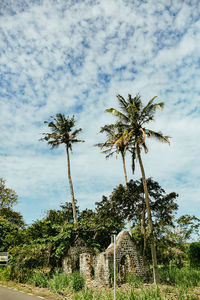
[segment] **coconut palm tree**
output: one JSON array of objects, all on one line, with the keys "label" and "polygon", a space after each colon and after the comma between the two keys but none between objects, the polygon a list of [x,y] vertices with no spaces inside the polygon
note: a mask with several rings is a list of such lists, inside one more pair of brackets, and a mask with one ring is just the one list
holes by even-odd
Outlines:
[{"label": "coconut palm tree", "polygon": [[101,127],[100,132],[101,133],[105,133],[107,138],[105,142],[94,145],[100,147],[102,151],[100,152],[106,155],[106,159],[110,158],[112,156],[116,153],[116,157],[119,154],[121,154],[122,161],[125,180],[125,184],[127,185],[127,174],[125,160],[125,155],[128,148],[129,147],[127,142],[125,142],[122,136],[125,129],[124,125],[120,122],[115,123],[117,124],[111,124]]},{"label": "coconut palm tree", "polygon": [[164,107],[164,103],[153,103],[156,97],[154,97],[144,106],[138,93],[133,99],[129,93],[127,101],[121,95],[117,95],[120,107],[120,111],[113,108],[105,110],[118,118],[126,127],[122,135],[117,142],[121,142],[119,141],[122,140],[129,144],[132,148],[132,168],[134,171],[135,163],[135,159],[137,155],[141,171],[144,190],[146,206],[148,218],[148,225],[149,235],[152,237],[151,242],[151,248],[153,268],[154,278],[154,283],[157,284],[159,280],[158,274],[156,253],[155,240],[153,236],[153,227],[152,220],[151,211],[147,186],[145,173],[141,155],[142,149],[147,154],[148,150],[146,143],[146,137],[150,138],[154,138],[159,141],[169,143],[169,137],[164,135],[160,132],[156,132],[145,127],[149,122],[153,121],[157,109],[161,109]]},{"label": "coconut palm tree", "polygon": [[[107,137],[106,141],[103,143],[101,143],[94,145],[100,147],[103,151],[100,152],[104,154],[105,154],[107,159],[114,155],[116,152],[116,155],[121,154],[122,161],[124,174],[125,182],[126,187],[127,185],[127,173],[126,168],[125,157],[127,150],[131,151],[131,149],[129,149],[129,144],[123,138],[123,131],[125,130],[125,126],[120,122],[115,123],[117,124],[104,125],[106,126],[101,127],[100,133],[105,133]],[[129,233],[132,235],[130,220],[128,220]]]},{"label": "coconut palm tree", "polygon": [[51,133],[43,133],[44,138],[39,139],[43,141],[47,141],[48,145],[53,149],[58,147],[59,145],[64,144],[66,149],[67,158],[68,174],[68,178],[70,186],[72,202],[73,216],[74,222],[75,224],[77,220],[76,215],[76,208],[75,201],[74,192],[71,175],[69,150],[73,151],[72,150],[72,144],[85,141],[77,139],[77,135],[79,134],[82,129],[81,128],[77,129],[74,129],[75,124],[75,120],[73,115],[72,118],[67,117],[67,119],[64,114],[59,113],[54,117],[51,116],[52,121],[48,122],[48,121],[43,122],[47,124],[51,131]]}]

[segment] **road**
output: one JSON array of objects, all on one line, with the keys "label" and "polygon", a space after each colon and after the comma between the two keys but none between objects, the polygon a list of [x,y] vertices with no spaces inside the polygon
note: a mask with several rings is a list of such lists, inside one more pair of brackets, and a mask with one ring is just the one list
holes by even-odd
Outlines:
[{"label": "road", "polygon": [[45,299],[45,298],[37,296],[31,294],[27,294],[21,291],[21,292],[17,290],[12,289],[7,287],[0,286],[0,300],[36,300]]}]

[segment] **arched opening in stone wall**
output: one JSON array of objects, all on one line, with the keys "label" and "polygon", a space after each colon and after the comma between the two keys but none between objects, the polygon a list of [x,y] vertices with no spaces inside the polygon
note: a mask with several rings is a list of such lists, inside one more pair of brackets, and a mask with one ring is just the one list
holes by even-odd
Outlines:
[{"label": "arched opening in stone wall", "polygon": [[128,254],[122,256],[118,264],[117,265],[117,275],[118,283],[125,283],[127,279],[127,277],[131,274],[135,274],[136,272],[136,268],[132,257]]},{"label": "arched opening in stone wall", "polygon": [[80,262],[79,257],[75,259],[72,266],[72,272],[75,272],[80,270]]}]

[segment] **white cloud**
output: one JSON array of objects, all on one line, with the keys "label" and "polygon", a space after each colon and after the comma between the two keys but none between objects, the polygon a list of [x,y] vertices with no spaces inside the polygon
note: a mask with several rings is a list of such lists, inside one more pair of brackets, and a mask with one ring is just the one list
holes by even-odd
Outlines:
[{"label": "white cloud", "polygon": [[[75,188],[75,194],[81,207],[92,207],[95,201],[99,201],[102,194],[109,194],[116,185],[124,181],[120,158],[107,161],[93,145],[99,141],[103,140],[103,136],[97,134],[101,126],[114,120],[103,111],[109,107],[117,107],[116,94],[120,94],[126,97],[128,93],[135,94],[139,91],[145,101],[157,94],[159,101],[165,101],[165,110],[158,114],[156,123],[151,126],[173,137],[171,146],[160,145],[152,141],[149,153],[143,157],[147,176],[152,176],[161,183],[167,191],[175,191],[180,194],[179,201],[181,213],[197,212],[199,189],[198,184],[199,180],[198,169],[199,145],[198,141],[199,131],[199,45],[198,41],[200,28],[199,11],[199,3],[195,1],[189,5],[182,1],[174,1],[169,8],[167,1],[153,2],[112,0],[106,1],[79,1],[75,3],[68,1],[12,1],[4,1],[5,5],[0,7],[1,17],[0,41],[1,99],[0,121],[1,127],[1,176],[7,180],[7,184],[19,194],[21,209],[29,223],[40,216],[42,210],[59,206],[66,199],[70,200],[69,186],[67,187],[66,159],[64,149],[50,151],[46,144],[37,141],[47,129],[43,123],[51,115],[62,112],[68,115],[76,114],[77,126],[83,128],[82,136],[85,140],[85,144],[75,145],[72,157],[72,176]],[[138,167],[135,177],[141,176]],[[128,167],[129,178],[133,177]],[[127,167],[131,159],[127,158]]]}]

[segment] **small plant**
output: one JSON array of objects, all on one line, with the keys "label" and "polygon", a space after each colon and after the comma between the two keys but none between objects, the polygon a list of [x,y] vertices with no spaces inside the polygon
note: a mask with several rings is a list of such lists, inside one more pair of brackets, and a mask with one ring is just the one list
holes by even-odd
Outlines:
[{"label": "small plant", "polygon": [[127,281],[131,286],[135,288],[139,288],[141,287],[143,283],[143,279],[142,279],[138,277],[133,274],[131,276],[130,274],[127,278]]},{"label": "small plant", "polygon": [[78,272],[74,272],[73,275],[73,290],[76,291],[82,290],[85,284],[85,280],[83,276]]},{"label": "small plant", "polygon": [[75,300],[93,300],[93,299],[97,300],[98,299],[93,297],[94,295],[94,294],[93,290],[88,288],[87,286],[82,292],[74,295]]},{"label": "small plant", "polygon": [[48,285],[48,286],[52,292],[57,293],[59,293],[64,294],[65,290],[69,287],[70,283],[70,277],[68,276],[64,273],[55,273],[51,279],[49,280]]},{"label": "small plant", "polygon": [[48,286],[48,282],[49,276],[38,270],[36,270],[30,278],[29,281],[29,283],[35,286],[46,288]]}]

